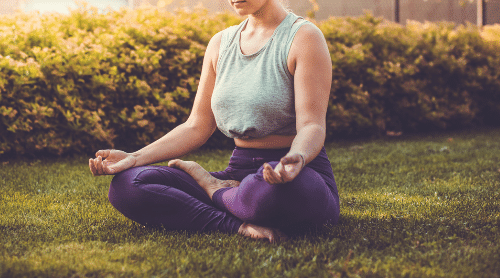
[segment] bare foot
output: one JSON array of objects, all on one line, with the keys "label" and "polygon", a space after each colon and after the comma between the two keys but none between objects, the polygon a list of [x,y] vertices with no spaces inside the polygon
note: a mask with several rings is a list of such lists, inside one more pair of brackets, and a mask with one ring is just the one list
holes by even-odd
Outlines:
[{"label": "bare foot", "polygon": [[248,223],[244,222],[240,227],[238,231],[239,234],[256,239],[267,239],[272,243],[276,243],[283,240],[287,240],[287,236],[279,230],[265,227],[263,227]]},{"label": "bare foot", "polygon": [[185,161],[178,159],[176,159],[169,162],[167,166],[180,169],[184,171],[194,178],[197,183],[204,189],[211,199],[214,193],[218,190],[222,188],[231,187],[235,187],[239,186],[240,182],[233,180],[219,180],[214,177],[201,166],[197,163],[192,161]]}]

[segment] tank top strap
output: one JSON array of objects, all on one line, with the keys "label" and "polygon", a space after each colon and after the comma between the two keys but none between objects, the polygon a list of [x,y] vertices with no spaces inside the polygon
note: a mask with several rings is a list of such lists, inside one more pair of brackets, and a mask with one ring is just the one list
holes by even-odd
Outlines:
[{"label": "tank top strap", "polygon": [[[219,49],[219,55],[218,64],[220,60],[220,59],[225,53],[230,46],[234,41],[237,36],[238,32],[243,28],[248,20],[248,18],[247,18],[238,25],[236,25],[229,27],[222,31],[221,41]],[[217,68],[219,68],[218,65]]]},{"label": "tank top strap", "polygon": [[279,41],[282,46],[287,42],[290,34],[290,31],[294,24],[298,19],[303,17],[298,16],[291,12],[290,11],[284,20],[277,28],[278,28],[275,32],[274,36],[277,41]]},{"label": "tank top strap", "polygon": [[297,15],[292,12],[289,12],[287,19],[286,17],[287,22],[282,26],[288,30],[290,30],[295,23],[298,19],[303,19],[303,17]]}]

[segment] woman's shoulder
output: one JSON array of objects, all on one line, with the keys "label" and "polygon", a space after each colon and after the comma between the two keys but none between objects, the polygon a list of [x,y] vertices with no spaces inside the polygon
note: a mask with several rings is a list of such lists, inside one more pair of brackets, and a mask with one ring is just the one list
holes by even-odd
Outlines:
[{"label": "woman's shoulder", "polygon": [[309,21],[302,18],[298,18],[294,23],[292,27],[292,32],[294,33],[293,44],[306,45],[317,43],[321,43],[325,41],[324,35],[320,29],[313,23]]},{"label": "woman's shoulder", "polygon": [[297,28],[297,34],[295,35],[304,36],[315,36],[320,35],[324,38],[322,31],[312,22],[305,19],[301,17],[298,17],[292,26],[292,30]]},{"label": "woman's shoulder", "polygon": [[[320,61],[327,60],[331,62],[331,60],[327,42],[321,30],[316,25],[311,22],[305,20],[294,24],[300,24],[296,30],[295,36],[291,38],[290,46],[287,60],[290,66],[289,69],[293,76],[295,73],[295,67],[299,64],[308,64],[312,61]],[[314,68],[314,65],[310,67]]]}]

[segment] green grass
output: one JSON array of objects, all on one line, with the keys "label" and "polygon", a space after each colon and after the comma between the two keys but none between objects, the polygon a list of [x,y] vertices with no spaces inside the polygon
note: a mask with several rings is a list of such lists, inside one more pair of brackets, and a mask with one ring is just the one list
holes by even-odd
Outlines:
[{"label": "green grass", "polygon": [[[203,234],[146,229],[120,215],[107,201],[107,191],[111,177],[92,178],[87,168],[87,158],[4,161],[0,166],[0,277],[226,277],[500,277],[500,129],[431,136],[401,137],[397,139],[327,144],[341,196],[341,220],[338,226],[323,228],[316,232],[275,245],[249,239],[237,235]],[[231,151],[203,151],[189,156],[210,170],[223,170]]]}]

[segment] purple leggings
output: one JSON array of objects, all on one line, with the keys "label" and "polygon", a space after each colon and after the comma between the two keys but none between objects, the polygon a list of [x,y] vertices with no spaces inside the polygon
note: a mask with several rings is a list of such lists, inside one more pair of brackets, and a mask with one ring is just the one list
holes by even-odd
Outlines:
[{"label": "purple leggings", "polygon": [[306,166],[294,180],[288,183],[279,185],[269,185],[263,178],[263,163],[268,162],[274,167],[290,149],[269,150],[240,148],[236,147],[230,159],[229,165],[224,171],[211,173],[214,177],[224,180],[236,180],[241,182],[238,187],[221,189],[215,192],[212,200],[191,176],[181,170],[164,166],[147,166],[131,168],[116,175],[111,182],[109,193],[109,199],[112,205],[125,216],[145,226],[161,226],[168,230],[215,231],[226,233],[237,233],[239,227],[244,221],[253,224],[281,229],[284,233],[299,233],[328,223],[337,224],[339,216],[339,197],[330,162],[323,147],[318,156]]}]

